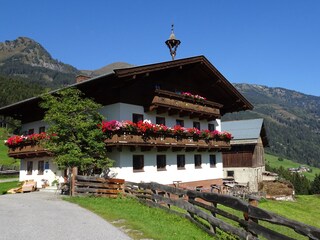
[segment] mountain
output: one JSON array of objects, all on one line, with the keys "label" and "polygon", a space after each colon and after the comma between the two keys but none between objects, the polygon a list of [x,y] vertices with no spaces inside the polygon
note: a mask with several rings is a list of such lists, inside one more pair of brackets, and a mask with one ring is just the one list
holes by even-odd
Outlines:
[{"label": "mountain", "polygon": [[235,120],[257,118],[264,118],[270,147],[267,151],[276,155],[286,157],[300,163],[305,163],[320,167],[320,97],[313,96],[282,88],[272,88],[260,85],[240,84],[233,84],[254,106],[253,111],[240,112],[225,115],[222,120]]},{"label": "mountain", "polygon": [[116,63],[112,63],[101,68],[96,70],[81,70],[82,73],[88,76],[92,77],[101,75],[109,73],[112,73],[114,69],[118,69],[134,67],[135,66],[128,63],[122,62],[114,62]]},{"label": "mountain", "polygon": [[37,42],[27,37],[20,37],[12,41],[7,41],[0,43],[0,73],[2,76],[17,77],[24,78],[28,82],[38,83],[41,85],[50,88],[58,88],[65,85],[68,85],[75,82],[76,75],[80,74],[80,71],[70,65],[61,62],[52,58],[50,54]]}]

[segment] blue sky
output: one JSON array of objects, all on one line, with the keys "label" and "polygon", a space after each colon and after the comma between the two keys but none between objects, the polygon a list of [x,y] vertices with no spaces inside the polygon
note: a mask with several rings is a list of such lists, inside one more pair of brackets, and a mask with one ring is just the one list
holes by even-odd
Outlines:
[{"label": "blue sky", "polygon": [[57,0],[53,1],[33,0],[28,1],[22,0],[9,1],[1,0],[0,41],[13,40],[20,36],[30,37],[38,42],[48,50],[54,58],[82,69],[98,69],[110,63],[119,61],[140,65],[172,60],[164,42],[170,35],[171,24],[175,23],[175,35],[182,42],[178,49],[176,59],[201,55],[206,56],[213,65],[232,83],[247,83],[265,85],[271,87],[282,87],[313,95],[320,96],[320,0],[299,0],[238,0],[168,1],[116,0],[112,1],[96,0]]}]

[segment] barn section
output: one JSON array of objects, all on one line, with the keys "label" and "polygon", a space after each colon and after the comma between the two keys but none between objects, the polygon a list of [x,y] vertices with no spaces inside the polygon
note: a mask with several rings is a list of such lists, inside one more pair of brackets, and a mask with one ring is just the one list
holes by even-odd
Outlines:
[{"label": "barn section", "polygon": [[268,147],[268,141],[263,121],[263,119],[251,119],[253,120],[230,121],[222,122],[222,130],[230,132],[235,137],[231,141],[231,150],[223,150],[223,169],[225,178],[234,178],[235,181],[241,184],[248,186],[250,191],[254,192],[258,191],[258,183],[262,181],[262,175],[265,170],[265,162],[264,147]]}]

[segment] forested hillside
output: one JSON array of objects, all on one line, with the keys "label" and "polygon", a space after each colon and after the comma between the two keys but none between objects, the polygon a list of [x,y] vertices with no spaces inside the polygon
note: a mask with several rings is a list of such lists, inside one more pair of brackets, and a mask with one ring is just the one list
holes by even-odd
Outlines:
[{"label": "forested hillside", "polygon": [[249,111],[229,114],[223,117],[223,120],[250,119],[251,118],[264,118],[270,145],[269,152],[279,156],[283,156],[301,163],[305,163],[320,167],[320,97],[312,96],[281,88],[271,88],[264,86],[244,84],[234,84],[237,89],[254,105],[253,111]]},{"label": "forested hillside", "polygon": [[43,87],[38,84],[34,83],[28,83],[26,82],[22,79],[7,77],[0,76],[0,107],[26,99],[31,97],[36,96],[44,92],[45,90]]}]

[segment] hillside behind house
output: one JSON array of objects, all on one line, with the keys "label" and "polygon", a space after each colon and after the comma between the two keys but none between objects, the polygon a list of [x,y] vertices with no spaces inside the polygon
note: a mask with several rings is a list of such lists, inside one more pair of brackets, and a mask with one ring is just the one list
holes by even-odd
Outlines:
[{"label": "hillside behind house", "polygon": [[[249,111],[230,114],[223,116],[223,120],[234,120],[258,118],[264,118],[270,147],[267,151],[275,155],[285,157],[300,163],[306,163],[313,166],[320,166],[320,97],[312,96],[282,88],[273,88],[252,84],[233,84],[254,106],[253,111]],[[46,49],[34,40],[26,37],[21,37],[12,41],[7,41],[0,43],[0,107],[38,95],[47,90],[51,90],[75,83],[75,75],[84,74],[91,77],[109,73],[115,69],[132,67],[132,65],[123,62],[119,62],[111,64],[96,70],[79,70],[72,66],[53,59]]]},{"label": "hillside behind house", "polygon": [[300,163],[305,163],[312,166],[320,166],[320,97],[313,96],[282,88],[271,88],[266,86],[245,84],[233,84],[254,106],[253,111],[240,112],[229,114],[223,117],[223,120],[235,120],[257,118],[264,118],[270,146],[268,152],[278,156],[286,157]]}]

